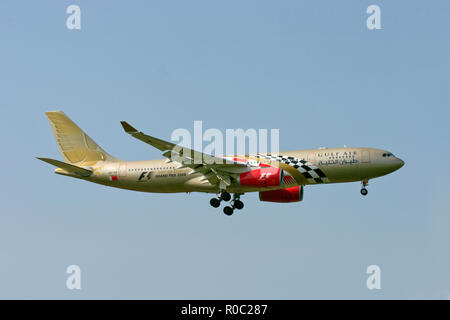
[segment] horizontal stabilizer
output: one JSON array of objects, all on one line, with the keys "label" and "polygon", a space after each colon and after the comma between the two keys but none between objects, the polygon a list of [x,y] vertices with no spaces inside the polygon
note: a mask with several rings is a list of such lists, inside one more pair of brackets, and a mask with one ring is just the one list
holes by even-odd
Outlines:
[{"label": "horizontal stabilizer", "polygon": [[87,177],[91,175],[92,175],[92,171],[87,169],[83,168],[64,162],[48,158],[41,158],[37,157],[37,159],[41,160],[57,167],[65,170],[79,175],[83,177]]}]

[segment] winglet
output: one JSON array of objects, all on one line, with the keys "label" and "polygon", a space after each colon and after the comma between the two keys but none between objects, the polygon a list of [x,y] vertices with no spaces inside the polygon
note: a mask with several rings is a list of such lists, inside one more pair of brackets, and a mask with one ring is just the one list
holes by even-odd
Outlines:
[{"label": "winglet", "polygon": [[133,127],[125,121],[121,121],[121,124],[123,128],[126,131],[124,132],[131,133],[135,133],[139,131]]}]

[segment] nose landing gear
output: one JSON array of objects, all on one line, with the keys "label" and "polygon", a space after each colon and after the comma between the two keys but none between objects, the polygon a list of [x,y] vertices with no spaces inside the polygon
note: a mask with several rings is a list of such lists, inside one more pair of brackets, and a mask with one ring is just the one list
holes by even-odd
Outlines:
[{"label": "nose landing gear", "polygon": [[[223,211],[226,215],[231,216],[233,213],[235,208],[239,210],[243,208],[244,207],[244,203],[240,200],[240,195],[242,194],[234,193],[233,195],[233,199],[230,204],[232,205],[224,207]],[[212,198],[210,201],[210,205],[215,208],[219,207],[221,203],[221,201],[226,201],[226,202],[231,200],[231,196],[228,192],[224,191],[223,190],[218,198]]]},{"label": "nose landing gear", "polygon": [[368,180],[363,180],[362,183],[362,187],[360,191],[360,193],[364,196],[366,196],[368,193],[368,189],[367,191],[366,186],[368,186]]}]

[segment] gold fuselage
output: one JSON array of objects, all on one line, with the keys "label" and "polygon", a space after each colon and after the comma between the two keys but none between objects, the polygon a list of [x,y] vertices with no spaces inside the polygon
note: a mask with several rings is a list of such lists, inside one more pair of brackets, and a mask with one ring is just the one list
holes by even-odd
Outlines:
[{"label": "gold fuselage", "polygon": [[[279,189],[299,185],[364,181],[388,174],[400,168],[405,163],[385,150],[371,148],[351,147],[343,148],[327,148],[280,152],[279,155],[305,160],[310,165],[317,167],[327,176],[323,181],[317,182],[306,178],[295,168],[283,163],[279,165],[286,175],[295,178],[286,180],[281,186],[266,188],[242,187],[236,181],[225,189],[229,192],[241,193]],[[190,174],[191,168],[183,168],[177,169],[177,164],[163,160],[149,160],[147,161],[101,161],[94,163],[89,166],[94,171],[92,176],[80,179],[113,187],[145,192],[164,193],[191,192],[202,192],[215,193],[219,192],[219,186],[208,182],[201,173]],[[56,169],[56,173],[75,177],[74,175],[61,169]],[[257,159],[264,163],[262,159],[251,156],[247,158]]]}]

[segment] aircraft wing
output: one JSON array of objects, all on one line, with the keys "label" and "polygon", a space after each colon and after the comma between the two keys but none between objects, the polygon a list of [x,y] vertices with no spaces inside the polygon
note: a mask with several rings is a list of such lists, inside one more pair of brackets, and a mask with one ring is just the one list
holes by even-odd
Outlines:
[{"label": "aircraft wing", "polygon": [[136,138],[162,151],[164,156],[167,158],[166,162],[174,162],[179,163],[178,168],[190,168],[192,171],[188,174],[198,173],[202,173],[204,176],[203,180],[207,180],[214,185],[222,183],[228,187],[231,183],[231,179],[236,177],[236,174],[250,170],[249,165],[245,162],[236,161],[221,157],[216,157],[159,139],[145,134],[139,131],[126,122],[125,121],[121,121],[123,128],[127,133]]}]

